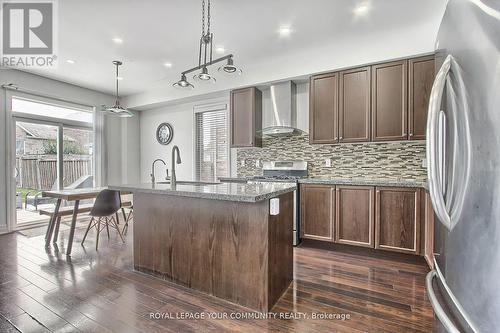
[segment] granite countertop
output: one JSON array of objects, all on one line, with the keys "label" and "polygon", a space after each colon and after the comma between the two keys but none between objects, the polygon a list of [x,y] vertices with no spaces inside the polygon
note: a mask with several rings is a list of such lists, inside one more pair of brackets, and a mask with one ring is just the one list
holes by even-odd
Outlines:
[{"label": "granite countertop", "polygon": [[298,183],[309,184],[348,185],[371,186],[383,186],[406,187],[423,188],[427,189],[427,181],[422,181],[407,179],[399,179],[377,178],[355,178],[341,177],[337,178],[333,177],[309,177],[311,178],[300,179]]},{"label": "granite countertop", "polygon": [[179,196],[208,199],[219,200],[243,202],[257,202],[269,199],[295,190],[296,188],[296,183],[257,183],[253,184],[239,183],[197,184],[178,184],[174,190],[170,184],[160,184],[142,183],[138,184],[110,185],[108,188],[113,190],[126,191],[134,193],[140,193],[157,194]]}]

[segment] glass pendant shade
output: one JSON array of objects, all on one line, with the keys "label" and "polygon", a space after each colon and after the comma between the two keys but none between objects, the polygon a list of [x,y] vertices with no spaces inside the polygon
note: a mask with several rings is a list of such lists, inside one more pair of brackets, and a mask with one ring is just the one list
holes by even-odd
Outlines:
[{"label": "glass pendant shade", "polygon": [[186,77],[183,73],[181,76],[181,79],[173,84],[173,85],[175,88],[184,89],[192,89],[195,87],[190,83],[188,82]]},{"label": "glass pendant shade", "polygon": [[122,62],[116,60],[112,62],[116,67],[116,96],[115,103],[114,105],[109,107],[107,106],[103,106],[103,112],[104,112],[109,115],[125,118],[133,117],[133,113],[122,107],[119,102],[119,89],[118,82],[120,78],[119,75],[119,68],[122,64]]},{"label": "glass pendant shade", "polygon": [[215,83],[216,81],[216,80],[212,75],[208,73],[208,70],[206,66],[202,67],[202,71],[199,73],[194,75],[193,78],[194,79],[197,81],[204,82],[208,82]]},{"label": "glass pendant shade", "polygon": [[224,74],[230,75],[234,74],[236,75],[240,75],[242,74],[242,70],[234,65],[233,60],[232,58],[229,58],[226,64],[218,68],[218,71]]}]

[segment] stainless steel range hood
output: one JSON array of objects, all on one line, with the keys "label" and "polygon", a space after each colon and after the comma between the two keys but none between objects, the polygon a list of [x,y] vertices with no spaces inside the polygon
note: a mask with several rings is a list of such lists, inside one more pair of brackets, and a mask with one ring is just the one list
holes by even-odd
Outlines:
[{"label": "stainless steel range hood", "polygon": [[301,133],[302,131],[297,128],[296,86],[292,81],[283,82],[271,85],[269,90],[263,91],[263,119],[262,134],[270,136],[287,136]]}]

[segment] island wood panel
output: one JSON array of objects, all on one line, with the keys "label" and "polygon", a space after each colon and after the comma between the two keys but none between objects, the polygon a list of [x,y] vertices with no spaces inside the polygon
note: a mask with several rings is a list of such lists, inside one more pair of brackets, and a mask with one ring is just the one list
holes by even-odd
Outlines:
[{"label": "island wood panel", "polygon": [[370,141],[371,137],[371,77],[370,66],[343,71],[340,72],[339,114],[339,142],[363,142]]},{"label": "island wood panel", "polygon": [[408,62],[409,69],[408,104],[408,129],[409,133],[408,135],[410,140],[421,140],[426,138],[427,117],[430,95],[434,81],[435,65],[434,56],[427,56],[411,59]]},{"label": "island wood panel", "polygon": [[334,224],[335,186],[327,185],[322,185],[302,184],[300,189],[301,199],[301,237],[306,238],[320,240],[333,241],[334,230],[333,229]]},{"label": "island wood panel", "polygon": [[336,185],[336,199],[335,242],[345,244],[374,248],[374,195],[375,189],[371,186],[358,186]]},{"label": "island wood panel", "polygon": [[309,113],[310,131],[310,144],[338,143],[338,73],[330,73],[328,74],[318,75],[310,78],[310,109]]},{"label": "island wood panel", "polygon": [[375,242],[375,248],[400,252],[416,254],[420,254],[420,190],[415,188],[376,187]]},{"label": "island wood panel", "polygon": [[[158,276],[162,278],[239,304],[260,311],[269,311],[276,301],[292,280],[292,259],[291,225],[293,210],[285,211],[286,207],[293,205],[293,197],[291,193],[280,197],[281,207],[279,216],[269,217],[269,201],[248,203],[136,193],[134,197],[134,267],[138,270]],[[269,270],[269,261],[279,266]],[[271,248],[277,252],[269,254]],[[288,246],[284,243],[289,238]]]},{"label": "island wood panel", "polygon": [[408,114],[407,95],[408,82],[407,81],[407,60],[378,64],[372,66],[372,141],[407,140],[407,128],[408,124],[407,119]]},{"label": "island wood panel", "polygon": [[270,310],[288,288],[293,279],[293,211],[294,207],[293,200],[294,193],[292,192],[280,196],[280,215],[269,215],[268,232],[269,246],[268,265],[269,284],[268,291],[268,304]]}]

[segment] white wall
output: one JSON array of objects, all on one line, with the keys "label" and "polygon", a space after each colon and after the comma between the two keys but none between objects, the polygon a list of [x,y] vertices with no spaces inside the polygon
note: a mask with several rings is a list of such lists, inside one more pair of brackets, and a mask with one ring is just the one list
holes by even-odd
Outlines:
[{"label": "white wall", "polygon": [[[108,183],[131,182],[137,182],[139,173],[138,148],[139,117],[137,116],[126,120],[110,117],[106,117],[105,134],[106,149],[107,153],[105,157],[108,163],[107,178]],[[108,105],[114,103],[114,96],[83,88],[63,82],[50,79],[16,70],[2,69],[0,73],[0,85],[12,83],[22,88],[48,95],[60,97],[87,105],[99,106],[103,104]],[[7,118],[6,111],[5,91],[0,88],[0,232],[5,231],[7,223],[7,176],[7,150],[6,124]],[[131,147],[124,151],[124,147]]]},{"label": "white wall", "polygon": [[[220,94],[214,94],[214,97],[208,96],[204,99],[176,104],[154,109],[139,112],[140,116],[140,176],[141,182],[150,182],[151,164],[157,158],[162,158],[167,164],[168,169],[171,170],[171,150],[174,145],[179,145],[183,164],[176,166],[177,178],[185,180],[192,180],[194,176],[194,158],[193,154],[194,138],[194,124],[193,107],[199,105],[221,102],[229,103],[229,93],[227,92],[224,97],[220,97]],[[297,84],[297,122],[298,128],[306,132],[309,132],[309,83]],[[163,122],[168,122],[174,127],[174,136],[172,142],[167,146],[160,145],[156,140],[155,134],[158,125]],[[236,149],[231,149],[231,176],[236,176]],[[157,163],[156,172],[156,178],[158,182],[165,177],[165,168],[161,163]],[[266,98],[267,94],[263,94],[263,98]]]},{"label": "white wall", "polygon": [[[140,178],[141,182],[150,182],[151,164],[155,159],[160,158],[164,160],[167,164],[168,169],[171,170],[171,151],[173,146],[177,145],[180,149],[182,161],[181,165],[176,165],[176,173],[177,179],[188,180],[194,180],[194,114],[193,110],[194,106],[217,103],[222,102],[229,103],[229,93],[225,93],[225,97],[208,98],[201,100],[176,104],[154,109],[139,112],[140,116]],[[173,140],[169,145],[165,146],[158,143],[156,139],[156,132],[157,126],[165,121],[172,125],[174,132]],[[156,163],[156,181],[160,181],[165,178],[165,167],[160,163]]]}]

